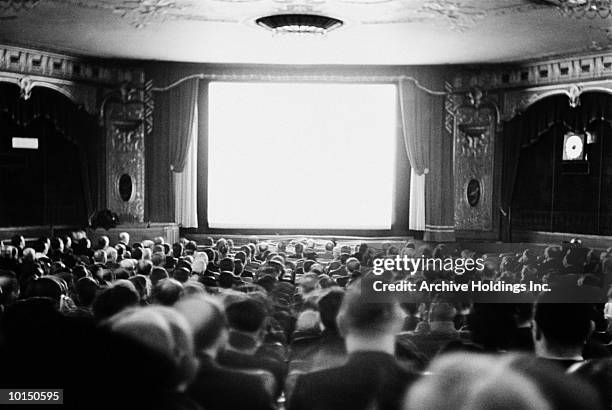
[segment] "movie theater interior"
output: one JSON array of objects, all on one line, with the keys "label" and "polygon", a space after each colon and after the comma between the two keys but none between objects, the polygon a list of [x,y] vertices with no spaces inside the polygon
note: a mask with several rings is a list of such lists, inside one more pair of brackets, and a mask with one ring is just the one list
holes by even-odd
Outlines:
[{"label": "movie theater interior", "polygon": [[612,408],[612,0],[0,0],[0,408],[37,404],[59,409],[248,410],[601,410]]}]

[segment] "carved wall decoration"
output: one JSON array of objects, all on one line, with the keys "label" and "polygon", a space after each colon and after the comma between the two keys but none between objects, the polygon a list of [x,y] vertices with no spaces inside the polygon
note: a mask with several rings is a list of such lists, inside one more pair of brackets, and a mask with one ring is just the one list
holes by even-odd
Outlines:
[{"label": "carved wall decoration", "polygon": [[[497,105],[491,100],[485,99],[482,90],[473,88],[464,98],[464,103],[455,107],[454,112],[454,173],[455,229],[466,231],[489,231],[493,230],[494,176],[495,139],[497,128],[498,114]],[[455,95],[455,101],[461,96]],[[479,192],[475,192],[476,186]]]},{"label": "carved wall decoration", "polygon": [[[119,89],[107,95],[101,105],[100,117],[104,124],[106,139],[106,207],[119,215],[121,223],[135,223],[144,221],[145,158],[144,153],[145,123],[145,106],[142,100],[142,90],[135,88],[129,83],[123,83]],[[125,200],[125,179],[130,178],[131,188],[129,199]]]}]

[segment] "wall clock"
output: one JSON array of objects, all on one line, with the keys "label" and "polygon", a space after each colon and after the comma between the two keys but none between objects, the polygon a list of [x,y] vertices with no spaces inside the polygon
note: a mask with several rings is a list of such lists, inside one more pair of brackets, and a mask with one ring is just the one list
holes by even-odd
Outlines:
[{"label": "wall clock", "polygon": [[567,133],[564,137],[563,150],[562,159],[565,161],[571,161],[584,160],[584,135],[573,133]]}]

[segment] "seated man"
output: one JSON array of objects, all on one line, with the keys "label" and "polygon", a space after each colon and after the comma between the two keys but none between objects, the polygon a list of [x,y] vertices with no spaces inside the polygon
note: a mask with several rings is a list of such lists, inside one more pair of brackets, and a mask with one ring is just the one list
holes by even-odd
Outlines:
[{"label": "seated man", "polygon": [[263,353],[258,349],[262,344],[265,337],[266,313],[263,305],[252,299],[247,299],[242,301],[232,303],[225,309],[230,329],[228,342],[224,350],[218,354],[217,361],[222,365],[236,369],[253,369],[266,370],[274,375],[279,395],[283,385],[286,372],[286,367],[285,363]]},{"label": "seated man", "polygon": [[417,326],[415,331],[411,332],[405,332],[398,336],[400,343],[404,338],[415,344],[419,351],[429,359],[433,358],[438,352],[442,348],[450,342],[456,341],[460,339],[460,333],[454,328],[454,319],[456,312],[455,308],[451,305],[446,303],[432,303],[430,309],[428,322],[420,322]]},{"label": "seated man", "polygon": [[[346,365],[305,374],[299,377],[289,401],[289,410],[308,409],[400,409],[404,390],[417,378],[415,373],[401,366],[394,357],[395,337],[402,327],[404,316],[398,302],[391,298],[385,303],[371,303],[366,296],[361,294],[361,286],[355,286],[348,291],[343,300],[337,320],[340,331],[344,338],[347,351],[349,355]],[[362,286],[371,286],[370,282]]]},{"label": "seated man", "polygon": [[583,361],[582,352],[587,339],[593,330],[594,325],[591,319],[594,312],[592,304],[580,303],[560,303],[554,292],[548,292],[541,295],[535,305],[532,333],[536,355],[543,360],[554,363],[566,369],[575,364]]},{"label": "seated man", "polygon": [[309,371],[322,369],[337,366],[343,364],[346,359],[346,351],[343,338],[340,336],[336,321],[337,316],[344,296],[344,291],[340,289],[333,289],[320,298],[317,304],[319,312],[322,330],[320,336],[313,338],[305,338],[294,340],[291,345],[290,359],[292,368],[302,371],[308,370]]},{"label": "seated man", "polygon": [[219,352],[225,347],[228,336],[225,313],[222,306],[216,300],[205,296],[199,295],[182,299],[174,307],[183,314],[192,327],[196,352],[200,362],[199,370],[194,381],[188,389],[188,394],[204,408],[209,410],[238,409],[262,409],[267,410],[274,409],[272,394],[275,382],[272,375],[264,371],[255,371],[249,372],[229,369],[218,364],[215,360]]}]

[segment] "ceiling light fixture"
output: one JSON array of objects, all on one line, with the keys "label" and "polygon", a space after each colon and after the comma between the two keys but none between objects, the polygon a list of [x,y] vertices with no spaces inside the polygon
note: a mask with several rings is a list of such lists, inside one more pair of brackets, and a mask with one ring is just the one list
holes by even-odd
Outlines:
[{"label": "ceiling light fixture", "polygon": [[558,0],[559,10],[564,17],[577,18],[586,18],[591,19],[600,18],[604,19],[612,16],[612,0]]},{"label": "ceiling light fixture", "polygon": [[286,13],[282,14],[277,14],[261,17],[255,20],[256,24],[277,34],[314,34],[323,35],[342,26],[344,22],[338,19],[332,17],[316,14],[305,14]]}]

